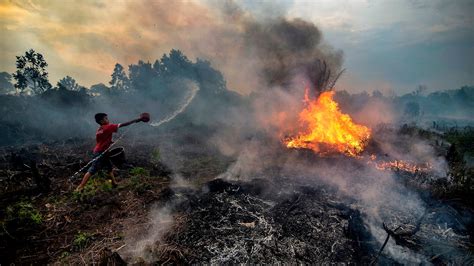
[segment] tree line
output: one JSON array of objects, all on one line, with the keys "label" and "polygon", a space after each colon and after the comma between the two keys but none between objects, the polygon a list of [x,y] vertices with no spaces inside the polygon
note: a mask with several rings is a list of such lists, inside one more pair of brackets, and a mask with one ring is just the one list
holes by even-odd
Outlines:
[{"label": "tree line", "polygon": [[[209,61],[198,59],[194,62],[190,60],[179,50],[174,49],[153,62],[145,62],[141,60],[128,66],[128,72],[122,64],[116,63],[112,72],[108,85],[100,84],[93,85],[88,89],[78,83],[73,77],[67,76],[59,80],[55,87],[50,84],[47,70],[48,64],[42,54],[31,49],[23,55],[16,57],[16,71],[11,74],[4,72],[0,72],[0,94],[43,96],[63,105],[83,103],[92,96],[110,96],[134,94],[135,98],[144,98],[151,99],[164,105],[165,107],[181,97],[182,92],[176,84],[176,80],[188,79],[198,83],[201,89],[200,93],[211,97],[206,97],[210,104],[219,104],[216,95],[220,95],[228,98],[229,94],[224,77],[220,72],[212,67]],[[460,116],[474,111],[474,86],[464,86],[459,89],[427,93],[427,87],[420,86],[411,93],[400,96],[384,96],[380,91],[374,91],[371,96],[365,92],[357,94],[351,94],[345,91],[337,91],[337,97],[341,104],[347,106],[353,106],[356,110],[373,99],[382,99],[387,102],[399,106],[399,111],[408,117],[417,118],[423,116]]]},{"label": "tree line", "polygon": [[27,95],[40,95],[52,90],[65,90],[82,92],[86,92],[91,95],[112,94],[141,91],[142,92],[148,91],[161,87],[166,87],[170,80],[178,78],[187,78],[201,83],[205,83],[205,87],[214,92],[225,90],[226,84],[222,74],[218,71],[212,68],[209,61],[198,59],[194,62],[191,61],[179,50],[172,49],[169,54],[165,54],[153,63],[145,62],[141,60],[136,64],[128,65],[128,75],[124,67],[118,63],[115,64],[108,86],[101,84],[94,85],[89,89],[81,85],[72,77],[68,76],[64,77],[57,82],[56,86],[52,85],[49,80],[49,74],[47,70],[48,64],[42,54],[30,48],[24,55],[16,56],[16,71],[12,74],[5,72],[0,72],[0,94]]}]

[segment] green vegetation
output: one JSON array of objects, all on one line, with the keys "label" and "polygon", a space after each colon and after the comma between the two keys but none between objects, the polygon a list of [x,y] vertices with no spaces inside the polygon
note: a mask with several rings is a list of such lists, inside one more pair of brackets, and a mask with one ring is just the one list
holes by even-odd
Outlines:
[{"label": "green vegetation", "polygon": [[30,225],[39,225],[43,223],[43,218],[39,211],[29,202],[23,200],[7,207],[6,212],[6,220],[11,221],[17,219],[23,224]]},{"label": "green vegetation", "polygon": [[142,167],[133,167],[129,172],[131,176],[139,177],[138,176],[146,177],[150,176],[150,171]]},{"label": "green vegetation", "polygon": [[448,174],[448,178],[447,182],[439,182],[434,186],[435,193],[443,197],[452,198],[459,198],[465,201],[469,206],[474,206],[474,200],[472,196],[474,192],[474,168],[469,166],[466,161],[466,158],[471,159],[474,154],[474,130],[470,129],[464,130],[457,130],[453,129],[445,133],[444,138],[452,144],[447,151],[446,158],[449,167]]},{"label": "green vegetation", "polygon": [[112,190],[113,188],[111,180],[107,179],[106,178],[104,173],[100,172],[97,176],[93,176],[89,181],[81,192],[74,191],[72,195],[72,198],[77,201],[82,201],[86,199],[90,198],[96,195],[97,193],[102,192],[108,192]]},{"label": "green vegetation", "polygon": [[152,184],[149,183],[147,179],[150,178],[150,171],[144,168],[140,167],[133,167],[129,172],[131,176],[128,184],[127,185],[129,188],[138,193],[141,193],[147,190],[152,188]]},{"label": "green vegetation", "polygon": [[160,151],[157,147],[156,149],[154,149],[151,155],[151,162],[155,164],[158,164],[160,162],[161,156]]},{"label": "green vegetation", "polygon": [[60,259],[64,259],[70,256],[70,253],[67,251],[63,251],[61,254]]},{"label": "green vegetation", "polygon": [[151,188],[154,187],[143,178],[137,177],[139,176],[135,176],[130,178],[130,182],[128,185],[131,189],[137,193],[142,193]]},{"label": "green vegetation", "polygon": [[48,203],[51,204],[58,206],[64,206],[69,199],[69,197],[62,195],[52,195],[48,197]]},{"label": "green vegetation", "polygon": [[74,236],[73,244],[73,248],[80,250],[84,248],[90,243],[92,239],[92,235],[88,233],[82,232],[77,232],[79,233]]},{"label": "green vegetation", "polygon": [[448,162],[449,170],[448,174],[451,179],[451,189],[448,194],[458,195],[462,197],[466,196],[472,202],[471,196],[474,191],[474,169],[467,167],[466,163],[464,160],[464,153],[456,144],[452,144],[448,151],[446,158]]},{"label": "green vegetation", "polygon": [[[425,140],[434,140],[439,150],[445,152],[445,156],[448,166],[447,178],[435,180],[432,184],[432,192],[436,195],[441,198],[449,199],[454,198],[462,200],[470,206],[474,206],[474,199],[471,197],[474,192],[474,170],[472,162],[474,161],[474,129],[467,127],[462,129],[458,128],[451,128],[443,134],[420,128],[415,124],[405,124],[399,129],[398,133],[410,136],[416,136]],[[443,143],[451,144],[447,150],[445,145],[439,146],[439,140]],[[471,164],[468,163],[470,160]]]},{"label": "green vegetation", "polygon": [[146,179],[147,178],[145,178],[138,176],[132,176],[128,184],[128,187],[134,191],[138,193],[141,193],[146,191],[147,190],[152,188],[152,184],[148,183]]},{"label": "green vegetation", "polygon": [[450,142],[451,144],[456,145],[456,148],[463,157],[465,155],[474,156],[474,129],[470,128],[469,128],[465,130],[461,130],[453,129],[445,133],[445,136],[446,140]]},{"label": "green vegetation", "polygon": [[413,136],[417,136],[423,139],[425,139],[429,140],[438,137],[442,136],[441,135],[432,131],[424,129],[419,127],[414,123],[410,124],[405,124],[399,129],[399,133],[404,135]]}]

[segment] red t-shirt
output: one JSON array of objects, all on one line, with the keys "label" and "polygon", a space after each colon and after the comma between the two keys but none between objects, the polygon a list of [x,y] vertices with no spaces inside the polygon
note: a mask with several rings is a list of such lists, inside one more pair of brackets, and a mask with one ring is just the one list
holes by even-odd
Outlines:
[{"label": "red t-shirt", "polygon": [[111,145],[112,141],[112,134],[116,132],[117,132],[118,128],[119,128],[119,124],[108,124],[106,125],[101,125],[98,129],[96,133],[96,145],[93,151],[94,153],[101,152],[105,151]]}]

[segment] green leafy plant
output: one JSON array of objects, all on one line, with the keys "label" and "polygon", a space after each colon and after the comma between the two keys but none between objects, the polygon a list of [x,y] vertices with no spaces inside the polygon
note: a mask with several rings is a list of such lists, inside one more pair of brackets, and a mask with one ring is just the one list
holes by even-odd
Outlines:
[{"label": "green leafy plant", "polygon": [[60,259],[63,259],[71,255],[70,254],[68,251],[63,251],[60,256]]},{"label": "green leafy plant", "polygon": [[73,247],[80,250],[84,248],[90,243],[92,239],[92,235],[88,233],[79,231],[74,237],[73,243]]},{"label": "green leafy plant", "polygon": [[23,200],[7,207],[6,212],[7,220],[12,220],[17,219],[21,222],[27,224],[35,225],[39,225],[43,223],[43,218],[39,211],[29,202]]},{"label": "green leafy plant", "polygon": [[146,179],[139,176],[132,176],[129,181],[128,186],[134,191],[138,193],[141,193],[146,191],[147,190],[152,188],[152,186],[150,183],[146,182]]},{"label": "green leafy plant", "polygon": [[112,190],[113,188],[111,180],[105,179],[103,174],[100,174],[96,177],[92,177],[86,185],[82,191],[78,192],[79,191],[74,191],[72,195],[73,200],[82,201],[88,198],[90,198],[94,196],[99,192],[107,192]]}]

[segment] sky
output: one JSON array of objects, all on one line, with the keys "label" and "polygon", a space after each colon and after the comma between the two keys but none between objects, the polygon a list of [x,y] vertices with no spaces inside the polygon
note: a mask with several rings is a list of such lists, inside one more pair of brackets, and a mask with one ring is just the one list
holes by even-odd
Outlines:
[{"label": "sky", "polygon": [[[0,70],[12,73],[15,69],[15,57],[32,48],[44,55],[49,65],[50,80],[53,85],[61,78],[67,75],[74,77],[80,85],[89,86],[99,83],[108,83],[116,62],[126,66],[141,60],[152,62],[174,48],[180,49],[191,59],[198,57],[210,60],[214,66],[223,72],[230,88],[243,93],[252,91],[243,82],[251,68],[245,60],[241,61],[234,55],[232,33],[240,31],[239,24],[232,25],[229,19],[220,12],[218,0],[189,1],[101,0],[26,0],[20,1],[0,0]],[[379,90],[385,93],[401,94],[415,90],[420,85],[425,85],[430,91],[459,88],[464,85],[474,85],[474,0],[358,0],[270,1],[243,0],[235,2],[254,18],[263,20],[283,16],[289,19],[300,18],[314,23],[322,31],[324,42],[328,45],[343,51],[345,72],[336,87],[354,92]]]}]

